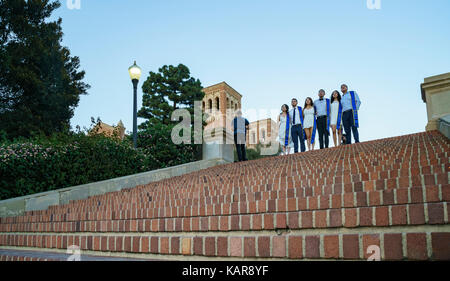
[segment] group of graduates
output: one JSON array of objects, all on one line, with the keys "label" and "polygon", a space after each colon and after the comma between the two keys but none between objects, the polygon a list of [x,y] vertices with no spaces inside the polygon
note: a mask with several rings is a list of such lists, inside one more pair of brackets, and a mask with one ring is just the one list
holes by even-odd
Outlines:
[{"label": "group of graduates", "polygon": [[[325,98],[326,92],[322,89],[318,92],[319,99],[313,101],[311,97],[306,98],[303,108],[298,105],[298,100],[294,97],[291,102],[292,108],[291,110],[287,104],[282,105],[280,114],[278,120],[279,129],[278,138],[283,150],[283,154],[289,154],[292,147],[294,148],[294,152],[298,153],[300,148],[301,152],[305,152],[307,146],[309,150],[314,150],[316,141],[316,132],[318,132],[319,138],[320,149],[329,148],[329,142],[330,130],[333,135],[334,146],[338,146],[342,144],[351,144],[352,138],[352,133],[356,143],[359,143],[359,135],[358,131],[359,125],[358,113],[361,103],[359,96],[355,91],[348,91],[348,87],[345,83],[341,87],[342,96],[338,90],[333,91],[330,98]],[[234,140],[236,147],[239,161],[247,161],[245,147],[247,131],[249,127],[249,121],[242,117],[242,113],[238,110],[237,115],[233,120],[232,125],[234,132]]]},{"label": "group of graduates", "polygon": [[285,154],[289,154],[293,145],[294,152],[299,153],[299,143],[301,152],[306,151],[305,140],[309,150],[314,150],[316,141],[316,132],[318,132],[319,138],[320,149],[329,148],[329,143],[330,129],[331,129],[335,146],[342,144],[351,144],[352,132],[356,143],[359,143],[359,135],[358,131],[359,125],[358,113],[361,103],[359,96],[355,91],[348,91],[348,86],[344,83],[341,87],[342,96],[338,89],[332,92],[330,99],[325,98],[325,92],[322,88],[318,93],[319,99],[313,101],[311,97],[306,98],[304,107],[299,106],[296,97],[291,100],[292,109],[290,111],[288,105],[284,104],[281,108],[281,113],[278,120],[279,128],[279,140]]}]

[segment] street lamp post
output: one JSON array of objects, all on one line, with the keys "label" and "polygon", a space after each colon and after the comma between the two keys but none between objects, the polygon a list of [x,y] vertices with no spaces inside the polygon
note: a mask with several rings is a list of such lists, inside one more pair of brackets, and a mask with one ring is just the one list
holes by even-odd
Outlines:
[{"label": "street lamp post", "polygon": [[134,148],[137,148],[137,88],[138,84],[141,74],[141,68],[136,65],[136,60],[133,65],[128,69],[130,77],[132,81],[134,94],[134,98],[133,117],[133,140]]}]

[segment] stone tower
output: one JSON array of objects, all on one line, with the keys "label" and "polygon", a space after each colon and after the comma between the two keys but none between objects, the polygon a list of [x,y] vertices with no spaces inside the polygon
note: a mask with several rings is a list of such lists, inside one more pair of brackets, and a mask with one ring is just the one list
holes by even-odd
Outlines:
[{"label": "stone tower", "polygon": [[202,108],[203,112],[207,117],[206,122],[207,124],[204,130],[203,160],[220,158],[230,162],[234,162],[234,143],[233,134],[231,130],[231,122],[234,117],[236,110],[241,109],[241,103],[242,95],[235,90],[225,82],[221,82],[221,83],[204,88],[203,91],[205,95],[202,102]]},{"label": "stone tower", "polygon": [[241,103],[242,95],[235,90],[225,82],[221,82],[221,83],[204,88],[203,91],[205,95],[202,102],[202,111],[208,115],[207,124],[208,124],[205,130],[216,128],[227,128],[226,121],[227,117],[231,123],[231,119],[235,116],[227,116],[227,109],[230,113],[242,108],[241,107]]}]

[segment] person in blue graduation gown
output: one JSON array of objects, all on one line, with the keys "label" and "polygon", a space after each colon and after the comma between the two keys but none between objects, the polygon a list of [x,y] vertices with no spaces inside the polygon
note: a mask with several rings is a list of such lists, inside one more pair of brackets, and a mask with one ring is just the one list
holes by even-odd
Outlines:
[{"label": "person in blue graduation gown", "polygon": [[278,134],[279,142],[283,150],[281,155],[288,155],[290,154],[290,150],[293,145],[291,134],[291,123],[289,113],[289,106],[285,103],[281,108],[281,112],[278,118],[279,133]]},{"label": "person in blue graduation gown", "polygon": [[325,90],[321,89],[318,94],[320,98],[314,102],[314,106],[316,110],[316,124],[317,130],[319,134],[319,141],[320,149],[329,148],[329,141],[330,113],[330,109],[331,105],[329,99],[325,98]]},{"label": "person in blue graduation gown", "polygon": [[341,102],[342,105],[343,115],[342,119],[346,137],[347,144],[351,144],[352,136],[352,132],[355,142],[355,143],[359,143],[359,134],[358,130],[359,126],[359,117],[358,113],[361,103],[360,99],[358,95],[355,91],[348,91],[348,87],[345,83],[341,85],[341,90],[343,94]]},{"label": "person in blue graduation gown", "polygon": [[299,147],[299,143],[300,141],[300,146],[301,152],[305,152],[306,150],[303,126],[303,112],[302,108],[298,105],[298,100],[294,97],[291,102],[292,108],[289,113],[291,122],[291,132],[292,140],[294,144],[294,153],[298,153]]}]

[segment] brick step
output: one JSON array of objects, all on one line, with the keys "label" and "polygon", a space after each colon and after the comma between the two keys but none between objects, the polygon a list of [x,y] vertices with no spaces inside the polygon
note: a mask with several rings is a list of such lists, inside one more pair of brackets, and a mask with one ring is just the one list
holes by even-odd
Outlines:
[{"label": "brick step", "polygon": [[[238,184],[254,185],[269,184],[280,184],[280,179],[287,182],[294,182],[298,184],[312,185],[313,184],[350,183],[353,181],[363,181],[383,179],[389,177],[413,177],[423,175],[432,175],[445,173],[449,171],[447,162],[437,165],[414,168],[408,167],[401,169],[397,167],[389,167],[382,171],[378,170],[373,172],[359,171],[352,173],[341,173],[330,171],[331,167],[329,165],[326,171],[311,170],[304,173],[301,171],[292,171],[287,174],[283,167],[280,172],[276,173],[272,171],[265,171],[260,175],[255,175],[252,180],[241,182],[233,178],[233,175],[242,173],[247,178],[252,178],[252,175],[240,169],[223,171],[220,174],[213,172],[206,173],[204,170],[202,174],[190,174],[190,178],[177,178],[169,179],[139,187],[135,191],[144,192],[155,196],[167,193],[176,193],[180,189],[195,190],[195,192],[211,185],[219,184],[225,188],[232,188]],[[206,179],[208,183],[201,182],[202,176]],[[130,196],[130,191],[124,194]],[[165,187],[163,190],[157,187]],[[222,166],[220,170],[225,170]],[[254,170],[259,168],[252,167]],[[327,178],[331,181],[326,182]],[[118,191],[116,195],[121,194]]]},{"label": "brick step", "polygon": [[440,227],[433,226],[385,228],[367,228],[350,231],[345,230],[303,231],[294,231],[280,235],[264,232],[231,233],[226,235],[213,233],[193,235],[189,234],[176,234],[172,235],[164,234],[155,235],[131,234],[116,235],[106,234],[72,234],[68,235],[52,234],[11,234],[6,237],[8,246],[1,249],[12,251],[18,250],[39,251],[43,249],[64,250],[73,245],[79,246],[82,254],[92,255],[131,254],[138,255],[142,258],[163,259],[169,258],[176,259],[192,259],[197,256],[203,259],[226,258],[237,260],[248,259],[289,259],[293,260],[310,259],[324,259],[366,260],[374,253],[368,249],[374,246],[378,247],[381,260],[450,260],[450,226]]},{"label": "brick step", "polygon": [[[428,175],[424,176],[418,176],[414,177],[411,181],[432,181],[433,179],[432,180],[433,175]],[[370,185],[379,186],[384,184],[383,181],[387,181],[383,179],[381,180],[376,180],[378,181],[373,180],[372,182],[370,181],[367,182],[368,188],[370,188]],[[445,181],[445,177],[446,178],[448,183],[448,171],[447,173],[443,173],[438,176],[443,178],[441,179],[435,179],[435,181],[441,182]],[[178,191],[180,190],[176,190],[172,192],[173,196],[178,196],[181,192],[182,196],[186,197],[186,194],[190,194],[189,193],[185,193]],[[343,178],[341,177],[334,177],[336,178],[332,180],[340,182]],[[198,192],[194,191],[190,193],[196,196],[200,196]],[[348,183],[346,188],[344,185],[344,190],[345,188],[349,189],[351,184],[351,185],[355,185],[355,183],[351,183],[349,185]],[[105,198],[104,194],[103,197],[94,197],[94,200],[99,199]],[[349,177],[343,180],[344,182],[348,182],[351,178]],[[363,177],[367,177],[363,174],[364,175],[358,175],[355,177],[365,178]],[[380,173],[377,175],[381,178],[386,176]],[[114,195],[120,194],[124,195],[129,193],[121,192]],[[122,200],[123,202],[124,197],[120,196],[117,200]],[[441,165],[440,169],[445,169],[446,165]],[[291,182],[286,184],[292,185],[297,184],[294,182]],[[79,201],[75,204],[83,204],[84,200],[83,201]],[[278,182],[274,188],[279,188],[279,184]],[[395,172],[391,171],[390,172],[391,177]],[[369,176],[369,178],[376,178],[373,176]],[[59,207],[55,207],[53,208],[49,208],[52,209],[56,209]],[[160,199],[157,197],[155,197],[155,200]],[[320,188],[320,186],[317,186],[316,189]],[[331,187],[327,186],[326,188],[328,189]],[[106,195],[111,197],[111,194]],[[152,194],[149,192],[147,192],[147,194]],[[403,181],[407,181],[404,178]],[[219,192],[223,193],[223,190]],[[358,178],[353,178],[355,180]],[[65,205],[68,206],[70,205]]]},{"label": "brick step", "polygon": [[[67,261],[72,255],[60,252],[45,251],[29,250],[26,251],[22,250],[14,250],[0,249],[0,261]],[[82,255],[78,261],[150,261],[146,259],[135,259],[123,257],[94,256],[90,255]]]},{"label": "brick step", "polygon": [[32,262],[30,261],[38,262],[53,261],[51,262],[58,261],[63,261],[61,260],[57,260],[49,259],[41,257],[33,257],[18,255],[4,254],[0,254],[0,261],[4,262],[13,261]]},{"label": "brick step", "polygon": [[[259,195],[263,196],[275,192],[282,192],[286,190],[291,193],[294,192],[295,196],[309,196],[335,194],[339,194],[343,192],[373,191],[376,190],[387,190],[395,188],[427,186],[438,184],[449,184],[449,172],[436,175],[432,175],[418,176],[410,178],[403,178],[399,177],[374,181],[356,182],[348,184],[337,184],[315,187],[300,187],[294,188],[292,183],[287,183],[287,188],[279,189],[274,189],[269,185],[253,187],[249,191],[249,188],[235,188],[229,191],[234,193],[226,194],[221,190],[222,195],[213,195],[209,196],[199,194],[194,198],[163,200],[154,199],[150,196],[141,193],[145,203],[141,205],[134,203],[113,204],[110,199],[104,202],[105,198],[116,196],[113,194],[102,195],[102,197],[92,197],[88,199],[80,201],[76,204],[71,204],[59,206],[53,206],[47,210],[39,211],[27,212],[26,216],[33,216],[45,214],[53,214],[64,213],[70,210],[73,212],[84,212],[87,210],[105,210],[103,206],[107,205],[117,210],[125,206],[129,209],[131,205],[140,208],[152,208],[164,206],[170,207],[185,206],[196,203],[208,203],[208,200],[225,203],[238,202],[243,196],[247,197],[247,194],[256,200]],[[116,202],[120,199],[116,197]],[[146,201],[151,199],[152,202]]]},{"label": "brick step", "polygon": [[421,203],[443,202],[450,201],[450,185],[440,185],[417,188],[405,188],[376,191],[347,193],[341,194],[300,197],[296,197],[295,194],[288,192],[272,192],[258,201],[243,201],[228,203],[203,204],[193,205],[185,207],[143,208],[140,206],[132,206],[128,209],[115,211],[111,210],[94,210],[91,212],[82,212],[78,211],[65,214],[56,214],[29,216],[23,216],[11,218],[0,218],[0,230],[2,225],[13,223],[30,223],[80,221],[95,221],[95,220],[168,218],[214,215],[247,214],[270,212],[291,211],[298,211],[326,209],[331,209],[343,207],[352,207],[375,206]]},{"label": "brick step", "polygon": [[[288,188],[299,187],[310,189],[331,189],[335,186],[346,189],[354,186],[358,187],[364,185],[366,189],[379,188],[381,189],[393,186],[396,187],[403,187],[438,184],[449,184],[449,172],[445,171],[440,171],[435,173],[423,174],[417,174],[413,176],[400,175],[397,171],[391,171],[384,173],[380,173],[376,178],[363,175],[356,175],[350,178],[334,177],[330,180],[317,179],[315,182],[311,181],[295,181],[287,177],[279,179],[277,183],[260,183],[245,187],[229,186],[223,183],[219,189],[211,189],[216,186],[194,187],[189,186],[182,189],[189,189],[188,193],[183,190],[173,190],[162,192],[155,192],[141,188],[134,190],[111,193],[86,199],[82,201],[72,202],[63,206],[51,206],[48,210],[55,210],[69,207],[74,208],[79,207],[94,201],[105,200],[109,203],[114,203],[110,201],[121,203],[124,199],[128,202],[131,200],[136,201],[143,197],[147,200],[155,201],[181,199],[193,199],[201,197],[232,195],[241,191],[248,192],[249,188],[253,192],[284,189]],[[442,170],[444,170],[445,165],[442,165]]]},{"label": "brick step", "polygon": [[[348,184],[336,184],[318,187],[290,187],[274,190],[268,186],[251,187],[251,190],[247,189],[235,189],[233,193],[227,194],[209,196],[205,195],[198,195],[197,198],[188,198],[178,199],[174,198],[165,200],[151,197],[151,202],[149,196],[144,194],[140,202],[133,203],[129,202],[127,203],[113,204],[111,201],[103,202],[99,199],[92,199],[83,204],[75,205],[65,205],[58,208],[52,208],[46,211],[47,214],[63,214],[69,211],[74,212],[86,212],[112,210],[142,209],[168,207],[185,207],[194,206],[200,204],[211,204],[212,202],[229,203],[248,201],[252,202],[262,199],[276,199],[280,197],[295,198],[299,197],[322,196],[337,194],[357,192],[365,192],[409,188],[428,188],[433,186],[450,184],[448,173],[429,177],[423,177],[421,182],[406,178],[400,178],[386,179],[375,182],[356,182]],[[283,196],[277,194],[288,194]]]},{"label": "brick step", "polygon": [[366,226],[386,226],[440,224],[449,224],[450,202],[440,202],[438,203],[404,204],[385,206],[332,208],[326,210],[302,211],[271,211],[263,213],[239,214],[229,214],[209,216],[170,218],[136,219],[100,220],[84,221],[37,223],[6,224],[0,225],[0,233],[6,234],[10,232],[54,232],[58,233],[73,232],[188,232],[221,231],[225,232],[234,231],[293,229],[336,228],[341,227],[352,228]]},{"label": "brick step", "polygon": [[[419,168],[416,171],[414,167],[405,167],[400,175],[405,176],[415,175],[421,172]],[[311,172],[317,172],[319,171],[315,168],[301,175],[298,171],[293,172],[297,178],[301,179],[302,177],[310,175]],[[225,169],[226,168],[221,166],[221,170],[226,170],[221,172],[223,174],[227,174],[227,177],[233,176],[233,174],[241,174],[239,173],[228,173],[229,171]],[[445,172],[445,167],[448,162],[448,158],[446,158],[440,166],[439,169],[443,166]],[[276,180],[274,183],[278,182],[279,177],[284,175],[275,173],[273,176]],[[366,171],[355,171],[355,174],[360,175],[358,174],[363,174],[363,178]],[[379,177],[375,175],[376,176],[367,177],[367,179],[371,179],[375,180]],[[330,168],[329,164],[323,172],[330,172]],[[329,176],[334,177],[336,176],[336,172],[329,174]],[[201,175],[202,174],[192,173],[193,176]],[[175,182],[171,179],[163,182],[167,183],[171,181]],[[388,170],[396,170],[390,166]],[[258,182],[251,182],[254,184],[258,184]],[[271,164],[272,170],[274,166]],[[427,173],[427,170],[422,172]],[[191,188],[194,186],[188,186]],[[432,166],[426,166],[429,167],[434,167]],[[287,164],[286,162],[282,164]],[[380,171],[375,171],[374,173]],[[409,171],[412,170],[412,173]],[[179,177],[182,178],[184,177]],[[223,179],[226,180],[228,179]]]},{"label": "brick step", "polygon": [[[260,171],[266,172],[276,177],[281,176],[296,176],[301,177],[312,173],[323,174],[327,176],[340,175],[350,175],[368,173],[372,174],[384,171],[393,170],[399,170],[407,172],[411,170],[417,173],[422,172],[422,167],[424,172],[431,167],[438,167],[445,164],[449,157],[443,157],[437,159],[431,163],[426,162],[422,163],[414,163],[409,160],[402,161],[398,159],[380,162],[381,161],[372,161],[369,163],[360,163],[363,161],[358,161],[347,163],[311,163],[307,164],[302,161],[298,162],[280,160],[271,162],[267,161],[262,165],[258,162],[252,162],[238,163],[234,166],[223,165],[219,171],[216,166],[205,171],[197,172],[198,175],[204,175],[208,176],[212,175],[216,176],[224,174],[229,174],[227,179],[236,180],[243,176],[243,172],[257,173]],[[286,166],[293,168],[286,171]],[[282,156],[286,158],[291,156]]]},{"label": "brick step", "polygon": [[252,192],[283,189],[287,188],[300,187],[316,189],[331,189],[335,186],[347,190],[364,185],[366,189],[379,188],[404,187],[437,184],[449,184],[449,172],[445,171],[439,173],[409,176],[400,175],[393,170],[388,173],[382,174],[375,179],[369,179],[364,175],[356,175],[351,178],[334,177],[330,180],[317,179],[315,182],[311,181],[295,181],[280,177],[276,183],[267,183],[270,181],[265,181],[265,183],[251,184],[244,183],[239,186],[232,186],[221,183],[221,185],[210,185],[202,187],[194,187],[188,186],[178,190],[165,191],[165,193],[157,193],[145,188],[139,188],[92,197],[81,201],[73,202],[63,206],[53,206],[49,208],[52,210],[71,207],[75,208],[100,201],[107,201],[108,203],[138,201],[143,197],[147,200],[155,201],[181,198],[186,199],[196,199],[194,198],[222,195],[232,195],[235,193],[248,192],[250,189]]}]

